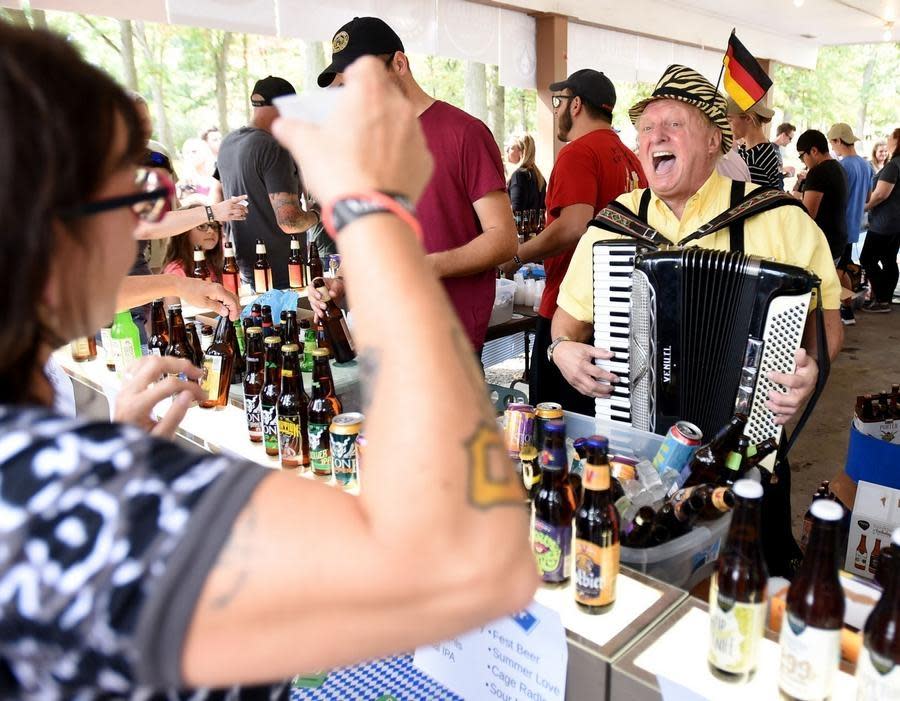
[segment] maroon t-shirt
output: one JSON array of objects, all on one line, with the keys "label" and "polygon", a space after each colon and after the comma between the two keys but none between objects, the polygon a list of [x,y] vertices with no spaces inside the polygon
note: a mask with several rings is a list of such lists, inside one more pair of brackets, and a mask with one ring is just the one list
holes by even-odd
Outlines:
[{"label": "maroon t-shirt", "polygon": [[[593,207],[595,214],[621,194],[647,185],[639,160],[621,141],[612,129],[599,129],[588,133],[563,147],[559,153],[549,181],[546,199],[547,224],[559,218],[562,208],[576,204],[587,204]],[[546,283],[539,312],[542,317],[552,319],[556,309],[559,288],[568,268],[575,249],[575,245],[561,253],[544,260]]]},{"label": "maroon t-shirt", "polygon": [[[424,245],[428,254],[464,246],[483,232],[472,204],[494,190],[505,192],[506,184],[500,151],[489,129],[484,123],[465,112],[442,101],[435,101],[419,118],[430,151],[434,160],[434,173],[417,206],[417,213],[424,232]],[[495,296],[495,269],[473,275],[442,280],[451,302],[476,352],[481,352]]]}]

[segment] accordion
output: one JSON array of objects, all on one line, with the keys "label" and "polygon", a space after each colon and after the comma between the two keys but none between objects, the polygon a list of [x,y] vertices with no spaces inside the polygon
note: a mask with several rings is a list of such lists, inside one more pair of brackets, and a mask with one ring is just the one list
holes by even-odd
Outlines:
[{"label": "accordion", "polygon": [[662,435],[681,418],[697,425],[706,437],[714,434],[737,410],[749,416],[745,434],[755,443],[782,433],[765,404],[770,389],[779,388],[766,377],[769,372],[793,373],[795,366],[794,355],[801,343],[816,277],[803,269],[737,253],[692,247],[657,251],[631,240],[596,242],[593,247],[593,293],[595,346],[612,350],[616,357],[595,363],[620,377],[611,397],[596,400],[596,417],[621,422]]}]

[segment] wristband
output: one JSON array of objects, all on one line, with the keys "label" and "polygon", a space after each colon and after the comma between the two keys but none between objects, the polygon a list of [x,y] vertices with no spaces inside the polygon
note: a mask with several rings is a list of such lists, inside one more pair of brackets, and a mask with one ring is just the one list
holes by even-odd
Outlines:
[{"label": "wristband", "polygon": [[208,205],[205,205],[206,214],[207,216],[208,222],[212,222],[216,221],[214,213],[212,207]]},{"label": "wristband", "polygon": [[523,264],[523,262],[520,257],[516,254],[515,256],[514,254],[513,260],[515,264],[521,267]]},{"label": "wristband", "polygon": [[420,240],[423,236],[420,224],[415,216],[413,206],[409,199],[401,195],[373,190],[367,192],[350,194],[339,198],[323,207],[322,214],[322,220],[326,230],[332,238],[336,238],[338,233],[349,224],[359,218],[370,214],[383,213],[391,213],[409,226]]}]

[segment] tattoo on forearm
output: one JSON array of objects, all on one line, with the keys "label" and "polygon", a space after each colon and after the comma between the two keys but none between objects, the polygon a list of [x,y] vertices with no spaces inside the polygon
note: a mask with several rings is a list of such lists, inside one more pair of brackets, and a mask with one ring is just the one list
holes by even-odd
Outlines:
[{"label": "tattoo on forearm", "polygon": [[[465,443],[469,458],[469,476],[468,495],[470,503],[477,508],[483,509],[505,505],[522,506],[524,495],[520,481],[515,478],[515,473],[509,464],[504,446],[494,424],[489,423],[480,423],[472,437]],[[498,451],[500,459],[491,460],[491,451]]]},{"label": "tattoo on forearm", "polygon": [[289,193],[277,193],[268,195],[278,222],[281,228],[301,231],[311,226],[316,216],[306,212],[301,208],[298,195]]},{"label": "tattoo on forearm", "polygon": [[210,604],[212,609],[217,610],[227,608],[242,590],[249,576],[253,551],[253,544],[257,528],[257,516],[255,507],[252,500],[247,505],[246,515],[242,519],[229,539],[220,555],[216,566],[226,583],[222,587],[213,597]]},{"label": "tattoo on forearm", "polygon": [[367,413],[374,395],[375,387],[378,380],[381,362],[381,348],[367,347],[361,351],[358,357],[359,371],[359,377],[361,393],[361,408],[363,413]]}]

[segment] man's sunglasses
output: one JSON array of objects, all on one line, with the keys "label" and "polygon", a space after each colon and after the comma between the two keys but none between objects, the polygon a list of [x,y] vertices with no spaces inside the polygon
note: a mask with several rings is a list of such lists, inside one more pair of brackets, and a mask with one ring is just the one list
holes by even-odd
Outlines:
[{"label": "man's sunglasses", "polygon": [[551,101],[553,109],[558,109],[562,103],[563,100],[569,100],[578,96],[572,95],[551,95]]},{"label": "man's sunglasses", "polygon": [[139,191],[133,194],[93,201],[63,211],[59,214],[65,218],[72,218],[91,215],[124,207],[130,207],[140,220],[150,223],[159,222],[167,212],[171,210],[175,190],[171,179],[156,171],[141,168],[136,171],[135,185]]}]

